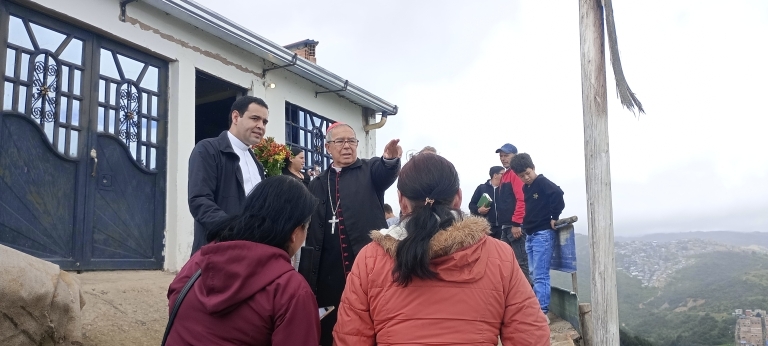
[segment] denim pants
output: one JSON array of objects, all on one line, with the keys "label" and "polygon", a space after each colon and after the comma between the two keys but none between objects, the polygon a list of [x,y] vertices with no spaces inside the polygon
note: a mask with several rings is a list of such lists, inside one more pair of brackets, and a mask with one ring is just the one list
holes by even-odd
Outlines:
[{"label": "denim pants", "polygon": [[541,308],[544,313],[548,312],[551,291],[550,278],[550,266],[554,243],[555,231],[548,229],[544,229],[536,232],[527,236],[526,243],[526,248],[531,276],[533,280],[533,289]]},{"label": "denim pants", "polygon": [[509,244],[512,248],[520,268],[529,284],[533,287],[533,283],[530,276],[529,261],[526,246],[526,234],[522,233],[521,237],[517,239],[514,238],[511,227],[505,226],[502,230],[501,240]]}]

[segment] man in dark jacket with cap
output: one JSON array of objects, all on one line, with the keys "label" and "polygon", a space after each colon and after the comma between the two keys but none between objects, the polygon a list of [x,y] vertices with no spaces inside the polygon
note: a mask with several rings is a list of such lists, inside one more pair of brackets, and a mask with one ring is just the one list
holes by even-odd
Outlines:
[{"label": "man in dark jacket with cap", "polygon": [[195,221],[192,254],[208,243],[207,231],[226,218],[240,213],[246,197],[257,184],[265,178],[264,169],[261,164],[255,157],[250,147],[260,142],[264,135],[269,115],[267,104],[261,99],[253,96],[242,96],[233,103],[230,113],[230,129],[221,133],[218,137],[202,140],[195,146],[189,160],[188,201],[190,211]]},{"label": "man in dark jacket with cap", "polygon": [[[523,182],[510,168],[510,163],[512,159],[518,152],[517,148],[510,143],[506,143],[497,150],[501,162],[506,171],[501,178],[499,202],[511,211],[508,224],[502,225],[502,233],[501,240],[505,241],[512,247],[520,266],[528,281],[532,284],[529,270],[527,253],[525,249],[525,241],[526,237],[521,227],[525,213],[525,204],[523,190]],[[504,218],[508,218],[505,213]]]}]

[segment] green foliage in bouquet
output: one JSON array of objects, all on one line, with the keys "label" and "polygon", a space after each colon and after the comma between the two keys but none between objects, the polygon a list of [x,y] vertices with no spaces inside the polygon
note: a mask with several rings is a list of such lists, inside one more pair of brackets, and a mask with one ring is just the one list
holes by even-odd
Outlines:
[{"label": "green foliage in bouquet", "polygon": [[280,175],[282,174],[282,170],[286,163],[286,158],[291,158],[291,152],[289,146],[275,142],[274,137],[267,137],[262,139],[259,144],[253,146],[252,149],[256,157],[264,167],[266,176],[268,177]]}]

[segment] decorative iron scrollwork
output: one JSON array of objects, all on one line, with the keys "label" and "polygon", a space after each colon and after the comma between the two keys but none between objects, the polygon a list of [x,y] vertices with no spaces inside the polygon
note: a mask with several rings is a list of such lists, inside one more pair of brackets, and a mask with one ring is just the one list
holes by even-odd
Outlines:
[{"label": "decorative iron scrollwork", "polygon": [[126,144],[137,141],[138,125],[137,118],[139,107],[139,96],[136,90],[137,88],[130,83],[125,83],[120,89],[120,109],[121,117],[119,137],[124,140]]},{"label": "decorative iron scrollwork", "polygon": [[44,58],[40,61],[36,61],[34,65],[33,78],[33,87],[32,110],[31,114],[33,118],[38,120],[42,126],[45,123],[54,121],[56,112],[56,95],[58,91],[58,76],[59,70],[58,63],[55,58],[47,53],[42,53]]},{"label": "decorative iron scrollwork", "polygon": [[312,130],[312,148],[313,162],[317,163],[322,162],[323,158],[325,139],[321,126],[315,126]]}]

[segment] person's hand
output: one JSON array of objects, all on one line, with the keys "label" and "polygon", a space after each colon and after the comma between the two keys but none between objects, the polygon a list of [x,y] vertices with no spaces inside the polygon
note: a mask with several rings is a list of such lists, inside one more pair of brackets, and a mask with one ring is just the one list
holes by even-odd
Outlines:
[{"label": "person's hand", "polygon": [[478,209],[478,213],[482,215],[486,215],[490,209],[489,207],[481,207],[479,208]]},{"label": "person's hand", "polygon": [[514,239],[519,239],[522,235],[522,231],[521,227],[514,227],[513,225],[512,230],[512,232]]},{"label": "person's hand", "polygon": [[555,223],[556,225],[556,220],[551,220],[550,222],[551,228],[552,230],[556,230]]},{"label": "person's hand", "polygon": [[403,150],[399,143],[400,139],[393,139],[385,146],[384,153],[381,158],[387,159],[391,159],[400,158],[402,155]]}]

